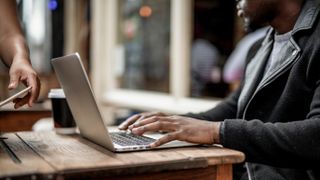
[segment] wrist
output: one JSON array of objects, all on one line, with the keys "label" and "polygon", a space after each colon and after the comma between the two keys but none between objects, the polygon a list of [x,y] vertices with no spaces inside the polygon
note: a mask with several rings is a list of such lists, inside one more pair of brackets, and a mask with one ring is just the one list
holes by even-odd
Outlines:
[{"label": "wrist", "polygon": [[220,130],[221,122],[212,122],[212,132],[211,130],[212,134],[211,132],[212,141],[214,141],[211,143],[216,144],[220,144]]}]

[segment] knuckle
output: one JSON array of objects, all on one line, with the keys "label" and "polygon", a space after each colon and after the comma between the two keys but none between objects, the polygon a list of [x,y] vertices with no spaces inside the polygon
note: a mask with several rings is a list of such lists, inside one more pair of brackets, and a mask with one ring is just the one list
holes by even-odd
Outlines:
[{"label": "knuckle", "polygon": [[187,138],[180,133],[178,133],[177,136],[178,139],[183,141],[187,140],[185,139]]},{"label": "knuckle", "polygon": [[154,121],[158,121],[159,119],[159,117],[158,116],[154,116],[150,118]]},{"label": "knuckle", "polygon": [[145,112],[141,114],[143,114],[143,115],[148,117],[153,115],[155,113],[151,112]]},{"label": "knuckle", "polygon": [[180,117],[176,115],[172,116],[172,118],[176,120],[179,119],[180,119]]},{"label": "knuckle", "polygon": [[169,141],[165,138],[162,138],[157,141],[158,143],[158,145],[163,144]]},{"label": "knuckle", "polygon": [[156,125],[160,130],[164,128],[164,123],[163,123],[159,121],[155,122]]},{"label": "knuckle", "polygon": [[33,71],[29,74],[32,74],[30,75],[34,77],[34,78],[38,77],[38,76],[37,72]]},{"label": "knuckle", "polygon": [[160,139],[156,141],[155,144],[157,146],[158,146],[164,143],[164,140],[162,139]]},{"label": "knuckle", "polygon": [[167,139],[172,140],[176,137],[176,135],[171,133],[167,134],[166,138],[167,136]]}]

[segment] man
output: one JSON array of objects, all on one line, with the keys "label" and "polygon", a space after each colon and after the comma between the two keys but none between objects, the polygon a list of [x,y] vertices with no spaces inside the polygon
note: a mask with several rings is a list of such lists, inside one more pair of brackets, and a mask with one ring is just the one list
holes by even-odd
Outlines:
[{"label": "man", "polygon": [[316,0],[239,0],[237,6],[239,15],[244,18],[247,24],[254,23],[261,24],[266,23],[272,27],[268,32],[257,51],[249,53],[248,57],[250,61],[246,67],[244,79],[240,88],[218,106],[206,112],[184,116],[169,116],[159,113],[146,113],[133,116],[119,126],[120,130],[129,128],[133,133],[140,135],[147,131],[156,131],[160,130],[169,132],[166,136],[150,145],[154,147],[175,139],[205,144],[220,143],[225,147],[240,150],[246,154],[245,172],[238,171],[236,178],[243,179],[265,179],[269,180],[286,179],[320,179],[319,171],[320,151],[320,77],[319,69],[320,65],[320,26],[319,17],[320,7]]},{"label": "man", "polygon": [[10,68],[9,72],[10,80],[8,88],[10,90],[17,88],[18,85],[21,81],[24,85],[32,87],[31,92],[23,98],[14,100],[15,106],[13,107],[18,108],[26,104],[27,104],[31,107],[36,100],[39,94],[40,88],[40,82],[37,74],[32,67],[30,62],[28,48],[27,46],[21,30],[17,15],[16,6],[16,0],[1,0],[0,3],[0,59]]}]

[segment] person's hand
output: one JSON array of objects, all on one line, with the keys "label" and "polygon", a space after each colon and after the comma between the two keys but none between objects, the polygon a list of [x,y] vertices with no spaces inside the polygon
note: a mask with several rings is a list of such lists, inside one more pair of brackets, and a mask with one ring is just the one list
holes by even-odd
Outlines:
[{"label": "person's hand", "polygon": [[220,122],[215,122],[205,121],[187,117],[179,116],[153,116],[140,120],[138,123],[136,122],[131,130],[134,134],[138,135],[142,135],[146,132],[151,132],[164,131],[168,133],[150,145],[153,148],[169,142],[175,140],[187,141],[188,142],[200,144],[207,144],[220,143],[219,136]]},{"label": "person's hand", "polygon": [[125,130],[129,129],[130,131],[134,126],[135,128],[135,124],[138,124],[141,120],[152,117],[153,116],[167,116],[167,114],[160,112],[143,112],[145,113],[136,114],[132,116],[127,119],[117,127],[121,130]]},{"label": "person's hand", "polygon": [[31,64],[27,60],[15,58],[12,62],[9,72],[10,80],[8,88],[10,90],[17,88],[17,87],[20,82],[24,84],[26,86],[30,86],[32,87],[31,91],[27,95],[22,98],[18,98],[13,101],[15,105],[14,104],[14,108],[18,108],[26,104],[27,104],[30,108],[37,99],[39,95],[40,89],[40,81],[37,74],[31,66]]}]

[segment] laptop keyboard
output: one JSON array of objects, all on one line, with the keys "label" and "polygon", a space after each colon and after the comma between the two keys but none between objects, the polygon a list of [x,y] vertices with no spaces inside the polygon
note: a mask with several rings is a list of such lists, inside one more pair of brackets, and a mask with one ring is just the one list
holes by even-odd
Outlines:
[{"label": "laptop keyboard", "polygon": [[114,132],[110,133],[112,140],[115,143],[122,146],[127,146],[144,145],[148,145],[156,140],[145,136],[141,136],[135,135],[131,133],[121,132]]}]

